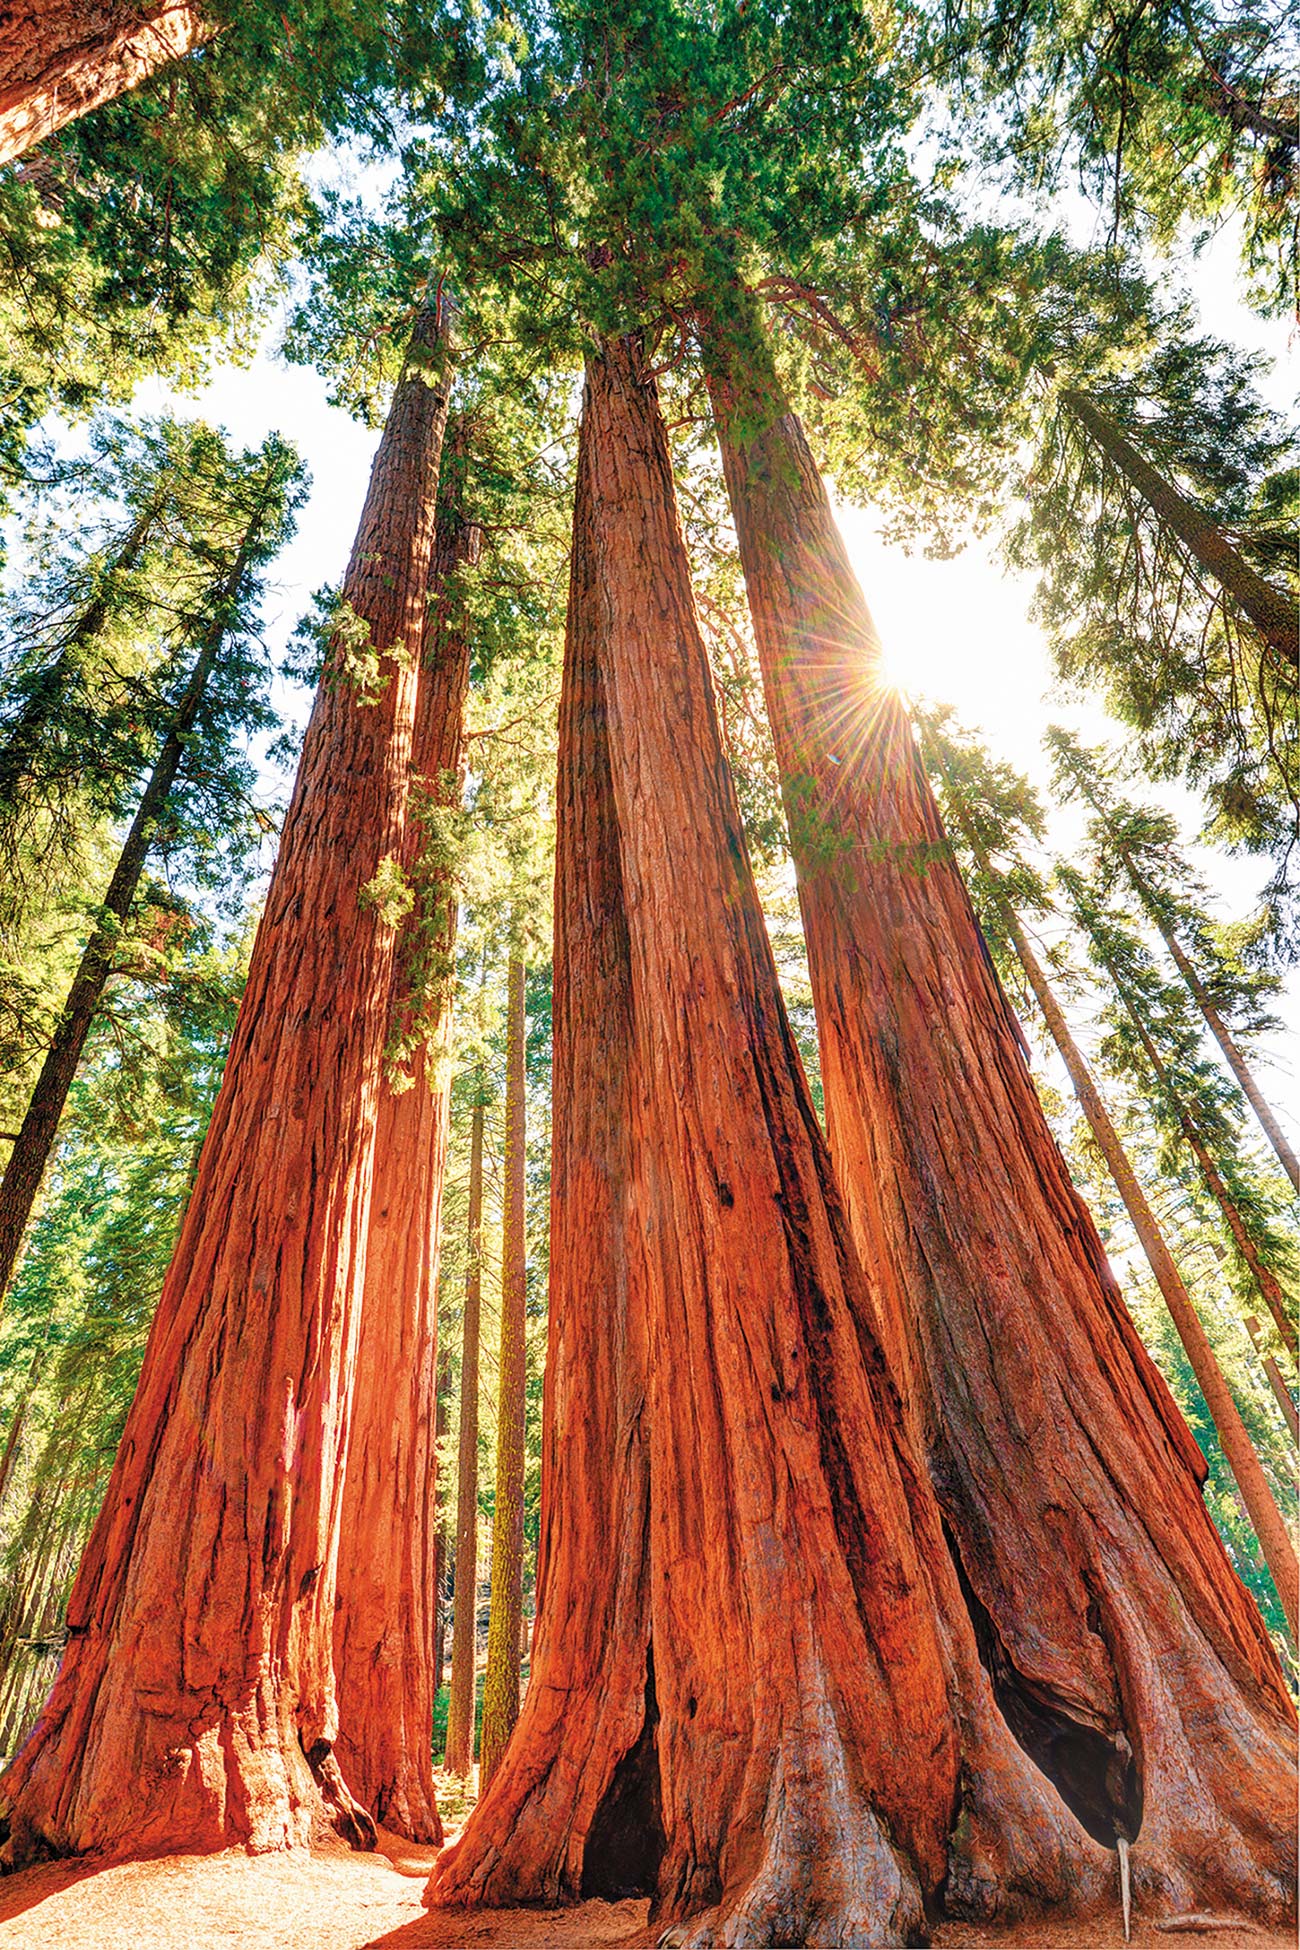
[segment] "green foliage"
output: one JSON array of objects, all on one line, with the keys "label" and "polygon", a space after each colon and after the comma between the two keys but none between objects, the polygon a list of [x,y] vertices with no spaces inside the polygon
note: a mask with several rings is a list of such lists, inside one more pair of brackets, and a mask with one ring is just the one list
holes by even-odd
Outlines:
[{"label": "green foliage", "polygon": [[1227,8],[1208,0],[1137,0],[1001,0],[979,7],[949,0],[934,12],[937,64],[948,73],[967,145],[971,113],[985,114],[985,159],[1036,200],[1077,181],[1109,216],[1112,234],[1170,248],[1190,231],[1198,243],[1229,219],[1240,220],[1244,256],[1256,300],[1267,309],[1284,306],[1294,286],[1296,113],[1294,16],[1277,0],[1247,0]]}]

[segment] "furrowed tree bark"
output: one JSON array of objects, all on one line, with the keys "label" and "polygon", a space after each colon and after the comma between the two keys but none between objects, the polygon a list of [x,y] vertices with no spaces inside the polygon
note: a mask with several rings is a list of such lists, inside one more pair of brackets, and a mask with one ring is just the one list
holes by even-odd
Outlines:
[{"label": "furrowed tree bark", "polygon": [[0,1185],[0,1301],[9,1290],[28,1223],[57,1137],[58,1126],[104,991],[113,973],[119,931],[130,913],[161,817],[185,755],[186,743],[227,635],[233,605],[241,590],[262,521],[260,516],[251,521],[232,569],[219,593],[217,606],[137,807],[95,925],[76,971]]},{"label": "furrowed tree bark", "polygon": [[[548,1349],[545,1369],[537,1601],[530,1682],[510,1749],[472,1820],[472,1840],[448,1852],[447,1900],[560,1902],[637,1893],[652,1886],[662,1852],[651,1674],[645,1240],[634,1206],[632,1135],[638,1108],[629,947],[603,697],[596,665],[596,572],[591,545],[592,499],[590,442],[579,447],[565,660],[559,716],[553,982],[553,1092]],[[436,1877],[425,1900],[443,1900]]]},{"label": "furrowed tree bark", "polygon": [[[1105,1162],[1130,1218],[1206,1402],[1227,1461],[1254,1528],[1294,1639],[1297,1633],[1297,1605],[1300,1600],[1300,1567],[1289,1531],[1218,1360],[1086,1062],[1009,900],[999,899],[1002,920]],[[964,834],[977,860],[992,880],[992,868],[975,832],[968,824]]]},{"label": "furrowed tree bark", "polygon": [[103,0],[13,0],[0,17],[0,164],[13,160],[61,127],[139,85],[164,66],[199,47],[217,31],[216,23],[205,18],[201,9],[182,0],[142,0],[135,5]]},{"label": "furrowed tree bark", "polygon": [[[440,497],[428,617],[419,669],[403,862],[416,902],[404,925],[393,976],[390,1023],[415,1045],[407,1069],[381,1083],[351,1443],[343,1504],[334,1645],[339,1711],[338,1759],[351,1788],[380,1824],[416,1841],[442,1843],[432,1777],[433,1663],[436,1604],[436,1304],[442,1196],[449,1118],[446,1054],[450,1041],[457,895],[449,860],[426,840],[430,814],[459,805],[462,787],[464,718],[469,676],[469,634],[442,592],[445,579],[471,549],[457,495]],[[447,438],[443,472],[459,484],[463,461],[459,429]]]},{"label": "furrowed tree bark", "polygon": [[1300,662],[1300,630],[1295,603],[1287,593],[1274,587],[1242,557],[1205,513],[1153,467],[1087,395],[1069,389],[1061,394],[1062,402],[1110,463],[1124,476],[1202,569],[1213,577],[1254,625],[1265,642],[1279,656],[1294,665]]},{"label": "furrowed tree bark", "polygon": [[[1019,1897],[1095,1904],[1108,1876],[1105,1853],[1047,1793],[997,1715],[928,1486],[913,1462],[860,1290],[863,1280],[783,1008],[720,739],[706,653],[697,627],[658,399],[635,345],[620,341],[590,363],[579,460],[562,739],[556,993],[566,997],[597,921],[617,980],[629,999],[613,1022],[581,992],[582,1021],[556,1020],[582,1060],[556,1077],[591,1082],[630,1018],[633,1064],[609,1131],[580,1103],[572,1113],[606,1178],[592,1250],[614,1237],[643,1242],[625,1316],[617,1283],[607,1305],[646,1337],[611,1338],[601,1313],[604,1261],[561,1262],[586,1310],[584,1360],[562,1370],[569,1399],[552,1397],[548,1458],[568,1421],[562,1468],[549,1479],[534,1673],[514,1743],[461,1841],[439,1861],[426,1901],[540,1901],[640,1887],[654,1892],[652,1914],[686,1944],[901,1942],[918,1930],[942,1883],[976,1909],[987,1903],[990,1788]],[[632,1547],[646,1510],[647,1647]],[[618,865],[572,843],[580,819],[588,845],[615,830]],[[621,1425],[610,1411],[620,1392],[643,1407]],[[557,1087],[556,1132],[571,1105]]]},{"label": "furrowed tree bark", "polygon": [[[1216,1902],[1249,1917],[1287,1914],[1296,1882],[1290,1827],[1292,1709],[1261,1617],[1231,1567],[1199,1494],[1205,1464],[1129,1319],[1094,1226],[1046,1126],[1018,1036],[943,832],[901,703],[880,678],[877,637],[799,423],[786,404],[746,294],[735,294],[735,317],[700,325],[790,826],[817,1015],[830,1144],[862,1257],[873,1273],[872,1316],[934,1478],[954,1555],[1002,1713],[1049,1783],[1103,1842],[1129,1839],[1139,1907],[1164,1915]],[[996,1834],[985,1867],[994,1887],[1006,1879]]]},{"label": "furrowed tree bark", "polygon": [[468,1255],[463,1325],[458,1456],[458,1485],[452,1661],[445,1767],[466,1778],[473,1764],[477,1641],[478,1407],[481,1288],[484,1106],[480,1097],[472,1111],[468,1227]]},{"label": "furrowed tree bark", "polygon": [[501,1333],[491,1593],[480,1756],[480,1793],[485,1792],[501,1761],[518,1717],[520,1704],[525,1414],[526,1254],[525,1231],[525,971],[522,959],[510,958],[508,988]]},{"label": "furrowed tree bark", "polygon": [[10,1815],[9,1862],[94,1849],[109,1857],[240,1844],[263,1851],[307,1840],[316,1820],[336,1820],[355,1841],[373,1841],[373,1825],[348,1794],[333,1754],[337,1723],[331,1651],[338,1538],[368,1219],[372,1149],[397,928],[376,892],[402,842],[418,650],[433,538],[435,489],[446,409],[435,316],[421,318],[379,448],[343,593],[369,633],[385,682],[371,702],[351,682],[347,643],[330,646],[220,1092],[110,1483],[68,1606],[70,1640],[54,1690],[32,1736],[0,1784]]}]

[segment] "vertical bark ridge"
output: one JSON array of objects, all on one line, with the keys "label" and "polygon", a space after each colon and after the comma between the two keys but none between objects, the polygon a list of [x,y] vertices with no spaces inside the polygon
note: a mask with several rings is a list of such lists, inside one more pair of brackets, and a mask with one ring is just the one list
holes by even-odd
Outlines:
[{"label": "vertical bark ridge", "polygon": [[[1249,1520],[1255,1530],[1293,1635],[1297,1629],[1297,1586],[1300,1582],[1294,1545],[1262,1465],[1197,1310],[1086,1063],[1009,900],[999,896],[1003,922],[1114,1183],[1122,1199],[1204,1397]],[[972,826],[965,825],[966,838],[984,872],[991,873],[989,861]]]},{"label": "vertical bark ridge", "polygon": [[[559,718],[554,951],[550,1299],[544,1393],[540,1540],[530,1682],[513,1741],[465,1836],[442,1857],[426,1900],[495,1903],[577,1901],[583,1894],[628,1894],[651,1888],[658,1859],[615,1863],[587,1843],[621,1766],[636,1750],[646,1724],[649,1644],[649,1461],[646,1422],[646,1253],[634,1203],[632,1132],[639,1108],[627,926],[609,762],[606,714],[596,657],[596,567],[590,542],[594,514],[590,442],[579,447],[565,659]],[[658,1844],[645,1809],[653,1794],[633,1806],[651,1858]]]},{"label": "vertical bark ridge", "polygon": [[451,864],[437,848],[430,859],[426,830],[429,812],[460,804],[470,645],[463,619],[442,593],[446,579],[475,547],[476,531],[465,522],[459,501],[463,432],[449,433],[415,706],[411,763],[413,797],[404,832],[403,863],[416,903],[405,922],[392,978],[390,1024],[415,1044],[407,1072],[386,1076],[380,1088],[352,1435],[344,1495],[334,1645],[340,1720],[339,1758],[350,1787],[380,1823],[414,1840],[442,1843],[432,1776],[432,1723],[435,1686],[437,1279],[449,1107],[445,1066],[453,1001],[450,971],[458,903]]},{"label": "vertical bark ridge", "polygon": [[742,407],[726,337],[704,319],[705,356],[790,823],[818,1022],[831,1148],[863,1259],[879,1272],[872,1312],[929,1461],[964,1574],[1023,1695],[1134,1748],[1145,1800],[1132,1866],[1139,1899],[1157,1909],[1202,1908],[1217,1899],[1247,1915],[1284,1914],[1295,1886],[1288,1816],[1292,1709],[1260,1616],[1232,1570],[1199,1496],[1200,1456],[1127,1314],[1093,1225],[1045,1125],[1019,1041],[933,805],[901,702],[881,680],[875,631],[801,428],[769,367]]},{"label": "vertical bark ridge", "polygon": [[366,890],[402,846],[417,662],[434,529],[434,502],[448,392],[437,358],[438,319],[421,319],[375,462],[344,591],[388,679],[372,703],[359,695],[337,641],[326,662],[218,1100],[103,1506],[81,1564],[68,1613],[70,1641],[53,1693],[31,1737],[1,1783],[11,1822],[8,1860],[94,1849],[110,1856],[241,1843],[268,1850],[302,1841],[326,1814],[364,1843],[374,1830],[348,1794],[332,1752],[337,1726],[331,1651],[338,1539],[371,1185],[372,1150],[396,928]]}]

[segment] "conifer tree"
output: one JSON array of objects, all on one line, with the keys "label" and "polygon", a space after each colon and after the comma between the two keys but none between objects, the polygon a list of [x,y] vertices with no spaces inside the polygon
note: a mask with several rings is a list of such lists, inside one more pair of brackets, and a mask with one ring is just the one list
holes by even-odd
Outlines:
[{"label": "conifer tree", "polygon": [[[705,353],[782,777],[817,1011],[829,1139],[861,1253],[888,1270],[874,1290],[874,1318],[911,1425],[926,1448],[960,1566],[1012,1666],[1033,1679],[1036,1700],[1073,1713],[1085,1672],[1098,1725],[1123,1725],[1113,1684],[1078,1626],[1101,1583],[1122,1585],[1124,1661],[1148,1662],[1167,1626],[1163,1600],[1132,1596],[1151,1575],[1197,1591],[1206,1618],[1247,1604],[1197,1494],[1205,1467],[1131,1326],[1094,1231],[1051,1137],[923,775],[902,705],[879,675],[878,641],[798,422],[781,393],[752,310],[737,291],[705,317]],[[1074,1508],[1089,1477],[1100,1509],[1112,1507],[1116,1471],[1148,1467],[1152,1451],[1125,1430],[1139,1401],[1177,1445],[1158,1467],[1165,1488],[1142,1493],[1143,1530],[1106,1569],[1094,1561],[1089,1531],[1066,1546],[1049,1511],[1048,1481],[1059,1471]],[[1046,1386],[1054,1374],[1061,1402],[1035,1440],[1033,1473],[1017,1487],[996,1456],[1018,1449],[1014,1403]],[[1145,1778],[1145,1837],[1172,1835],[1181,1801],[1178,1764]],[[1147,1520],[1176,1493],[1207,1545],[1190,1585],[1178,1569],[1189,1534]],[[1236,1658],[1224,1642],[1211,1712],[1232,1719]],[[1082,1351],[1088,1346],[1103,1412],[1080,1423]],[[1103,1468],[1094,1443],[1099,1425],[1116,1434]],[[1050,1776],[1068,1799],[1072,1775],[1047,1761]],[[1233,1803],[1239,1784],[1221,1775],[1214,1793]],[[1179,1656],[1209,1680],[1189,1638]],[[1051,1675],[1071,1671],[1069,1708]],[[1045,1605],[1045,1574],[1059,1589]]]},{"label": "conifer tree", "polygon": [[467,427],[457,415],[445,439],[429,598],[417,687],[402,864],[410,899],[394,964],[385,1075],[381,1083],[355,1402],[341,1528],[335,1644],[340,1723],[339,1753],[345,1776],[379,1823],[418,1841],[442,1841],[431,1773],[436,1593],[436,1450],[437,1296],[443,1181],[448,1139],[448,1058],[454,990],[452,972],[458,897],[445,825],[457,817],[463,782],[470,642],[466,616],[454,586],[457,568],[477,554],[479,532],[466,510]]},{"label": "conifer tree", "polygon": [[1045,185],[1082,181],[1116,236],[1135,236],[1171,248],[1189,221],[1203,237],[1230,212],[1240,217],[1244,259],[1260,302],[1270,309],[1282,304],[1294,277],[1295,37],[1285,9],[1261,0],[1233,9],[1202,0],[1184,4],[1061,7],[1051,0],[1024,5],[936,10],[940,39],[965,115],[977,113],[981,100],[993,110],[987,144],[1002,161],[1013,160],[1018,181],[1041,197]]},{"label": "conifer tree", "polygon": [[1275,1026],[1261,1007],[1277,983],[1232,961],[1204,910],[1204,889],[1180,850],[1176,825],[1167,813],[1117,800],[1107,779],[1102,756],[1059,727],[1051,727],[1046,735],[1059,787],[1084,799],[1096,815],[1092,827],[1096,863],[1109,880],[1121,874],[1159,935],[1294,1188],[1300,1194],[1300,1164],[1261,1090],[1229,1023],[1240,1016],[1248,1030]]},{"label": "conifer tree", "polygon": [[478,1532],[478,1424],[480,1311],[482,1288],[482,1219],[484,1106],[480,1084],[472,1119],[465,1301],[463,1319],[459,1413],[456,1534],[451,1687],[445,1760],[446,1769],[466,1778],[474,1760],[477,1647]]},{"label": "conifer tree", "polygon": [[[359,1842],[373,1839],[373,1824],[350,1796],[332,1752],[338,1729],[331,1656],[343,1462],[348,1440],[376,1108],[396,936],[394,880],[406,800],[416,667],[434,533],[434,500],[448,393],[436,307],[418,320],[378,454],[216,1110],[150,1339],[122,1447],[69,1604],[70,1643],[40,1728],[3,1778],[13,1863],[45,1850],[120,1853],[181,1846],[289,1846],[325,1811]],[[307,1377],[286,1394],[283,1374]]]},{"label": "conifer tree", "polygon": [[1119,1070],[1146,1076],[1159,1117],[1174,1143],[1183,1142],[1196,1161],[1209,1194],[1219,1209],[1235,1250],[1294,1360],[1297,1344],[1293,1302],[1284,1292],[1279,1274],[1285,1267],[1294,1279],[1294,1242],[1279,1223],[1276,1200],[1257,1183],[1240,1146],[1240,1101],[1222,1076],[1200,1053],[1198,1031],[1186,992],[1163,979],[1144,943],[1122,916],[1104,903],[1084,872],[1063,862],[1056,872],[1092,958],[1118,998],[1109,1013],[1112,1031],[1103,1049]]},{"label": "conifer tree", "polygon": [[[240,675],[220,672],[222,661],[232,662],[251,626],[250,603],[257,593],[257,571],[284,541],[301,472],[296,456],[273,436],[259,457],[246,457],[241,497],[249,511],[231,563],[213,586],[203,611],[184,622],[180,635],[196,652],[144,785],[92,934],[86,945],[0,1184],[0,1298],[7,1290],[56,1137],[65,1102],[113,968],[121,933],[135,903],[150,852],[168,824],[172,791],[183,766],[198,761],[215,771],[221,755],[209,756],[201,726],[210,686],[225,673],[228,693],[238,692]],[[31,727],[24,721],[5,749],[9,756]],[[62,655],[84,649],[84,637]]]}]

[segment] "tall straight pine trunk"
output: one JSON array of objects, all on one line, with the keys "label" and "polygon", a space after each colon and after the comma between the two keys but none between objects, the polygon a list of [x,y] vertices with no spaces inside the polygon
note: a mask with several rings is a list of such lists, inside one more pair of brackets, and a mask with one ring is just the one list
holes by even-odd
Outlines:
[{"label": "tall straight pine trunk", "polygon": [[[1092,1222],[1049,1133],[1019,1041],[932,800],[904,709],[880,673],[879,642],[799,422],[782,396],[759,321],[739,289],[727,317],[701,320],[706,361],[787,808],[817,1015],[829,1138],[860,1252],[874,1274],[871,1317],[929,1463],[983,1653],[1008,1723],[1052,1786],[1103,1841],[1130,1840],[1138,1902],[1158,1911],[1228,1907],[1248,1916],[1282,1915],[1295,1887],[1290,1825],[1292,1709],[1259,1612],[1234,1574],[1201,1499],[1204,1463],[1127,1313]],[[1131,1760],[1116,1774],[1090,1741],[1095,1733]]]},{"label": "tall straight pine trunk", "polygon": [[419,646],[433,540],[436,485],[447,403],[436,316],[422,316],[380,443],[343,593],[366,623],[386,681],[374,702],[359,698],[342,645],[330,646],[221,1088],[105,1500],[82,1561],[67,1616],[71,1638],[54,1690],[32,1736],[0,1784],[11,1822],[9,1860],[92,1849],[119,1856],[243,1844],[262,1851],[304,1841],[323,1815],[363,1842],[374,1830],[347,1790],[333,1753],[338,1726],[332,1660],[337,1554],[370,1204],[372,1155],[397,927],[377,898],[402,843]]},{"label": "tall straight pine trunk", "polygon": [[442,1842],[432,1777],[436,1563],[436,1470],[437,1276],[449,1109],[445,1062],[450,1037],[457,894],[450,861],[429,839],[431,818],[459,804],[462,784],[464,717],[469,674],[469,639],[461,615],[445,594],[445,581],[474,544],[462,512],[463,434],[458,427],[446,439],[430,596],[418,681],[403,862],[416,901],[403,926],[392,986],[390,1025],[412,1049],[407,1069],[381,1083],[352,1434],[342,1514],[334,1646],[339,1707],[339,1759],[351,1789],[381,1824],[416,1841]]},{"label": "tall straight pine trunk", "polygon": [[480,1792],[485,1791],[503,1756],[519,1713],[524,1515],[526,1345],[525,1130],[525,966],[520,958],[512,955],[508,971],[508,987],[501,1327],[491,1594],[480,1759]]},{"label": "tall straight pine trunk", "polygon": [[186,745],[226,638],[264,517],[254,516],[224,586],[134,814],[97,921],[77,969],[0,1184],[0,1300],[6,1294],[16,1266],[26,1230],[55,1142],[64,1107],[114,966],[118,932],[130,913],[159,825],[186,754]]},{"label": "tall straight pine trunk", "polygon": [[141,5],[119,0],[15,0],[0,17],[0,164],[10,162],[66,124],[139,85],[160,68],[201,46],[216,30],[216,24],[188,0],[142,0]]},{"label": "tall straight pine trunk", "polygon": [[439,1861],[426,1901],[491,1903],[650,1891],[657,1920],[680,1922],[673,1940],[694,1946],[907,1941],[939,1894],[974,1914],[1035,1904],[1095,1906],[1110,1880],[1106,1853],[1046,1786],[1001,1719],[928,1482],[913,1456],[870,1321],[865,1283],[784,1011],[727,768],[677,515],[665,429],[638,346],[622,340],[589,364],[579,461],[561,735],[557,885],[556,1216],[539,1611],[530,1687],[510,1750],[460,1842]]},{"label": "tall straight pine trunk", "polygon": [[463,1323],[458,1448],[457,1517],[451,1675],[445,1760],[446,1769],[466,1778],[474,1758],[476,1661],[477,1657],[478,1515],[478,1405],[481,1303],[484,1106],[481,1095],[472,1110],[468,1227],[468,1252]]}]

